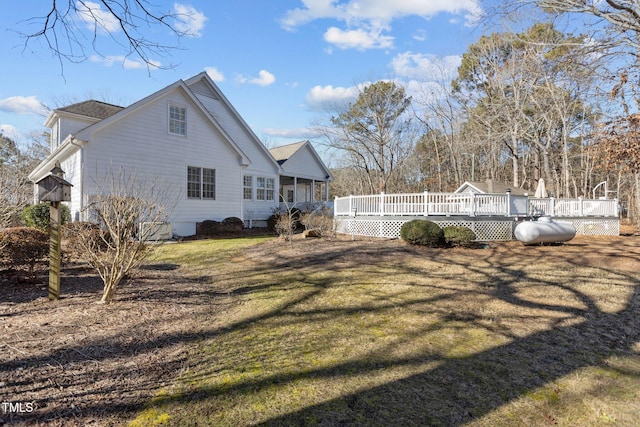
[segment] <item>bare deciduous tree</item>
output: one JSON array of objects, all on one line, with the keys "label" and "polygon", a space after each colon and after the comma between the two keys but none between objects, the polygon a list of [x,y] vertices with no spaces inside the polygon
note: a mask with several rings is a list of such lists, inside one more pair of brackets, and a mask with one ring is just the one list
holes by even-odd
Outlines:
[{"label": "bare deciduous tree", "polygon": [[0,133],[0,229],[11,225],[15,220],[22,209],[33,201],[33,186],[28,179],[28,174],[45,156],[41,140],[34,139],[30,147],[26,149],[21,148],[13,141]]},{"label": "bare deciduous tree", "polygon": [[62,67],[63,60],[75,63],[86,61],[90,56],[88,49],[102,56],[98,43],[100,36],[107,35],[126,52],[125,57],[136,56],[150,68],[164,68],[152,56],[160,56],[167,57],[170,52],[178,47],[177,43],[169,45],[147,37],[144,32],[153,27],[159,27],[168,31],[177,38],[184,36],[193,35],[181,24],[190,18],[189,14],[194,12],[160,11],[160,6],[146,0],[75,0],[61,1],[51,1],[49,9],[43,15],[30,18],[22,23],[36,26],[38,30],[31,32],[16,31],[25,39],[25,49],[32,41],[43,40],[50,51],[59,59]]}]

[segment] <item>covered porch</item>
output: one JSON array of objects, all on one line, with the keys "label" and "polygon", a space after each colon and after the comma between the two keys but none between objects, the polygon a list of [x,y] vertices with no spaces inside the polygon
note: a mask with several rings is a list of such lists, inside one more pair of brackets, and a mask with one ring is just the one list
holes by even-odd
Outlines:
[{"label": "covered porch", "polygon": [[285,208],[298,207],[298,208],[316,205],[326,204],[329,200],[329,180],[314,179],[292,176],[280,176],[280,186],[279,190],[281,206]]}]

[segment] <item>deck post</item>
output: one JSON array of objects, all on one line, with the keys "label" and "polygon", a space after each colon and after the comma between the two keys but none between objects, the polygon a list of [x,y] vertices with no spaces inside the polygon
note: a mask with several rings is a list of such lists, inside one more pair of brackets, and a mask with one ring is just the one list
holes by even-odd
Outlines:
[{"label": "deck post", "polygon": [[385,194],[386,193],[382,192],[380,194],[380,201],[379,208],[380,216],[384,216],[385,212],[384,211],[384,200]]},{"label": "deck post", "polygon": [[550,197],[549,206],[550,213],[547,214],[545,211],[545,215],[546,215],[554,217],[556,216],[555,213],[555,202],[554,197]]},{"label": "deck post", "polygon": [[471,217],[475,217],[475,193],[471,192],[470,191],[470,196],[469,203],[470,201],[469,212],[469,216]]},{"label": "deck post", "polygon": [[583,215],[584,209],[584,202],[582,196],[578,197],[579,205],[578,209],[579,211],[579,216],[581,217],[585,216]]},{"label": "deck post", "polygon": [[423,209],[423,214],[424,216],[428,216],[429,215],[428,210],[428,191],[429,190],[425,189],[423,195],[424,198],[423,202],[424,206]]},{"label": "deck post", "polygon": [[506,190],[507,206],[506,205],[507,210],[506,215],[509,216],[511,216],[511,190],[509,189]]}]

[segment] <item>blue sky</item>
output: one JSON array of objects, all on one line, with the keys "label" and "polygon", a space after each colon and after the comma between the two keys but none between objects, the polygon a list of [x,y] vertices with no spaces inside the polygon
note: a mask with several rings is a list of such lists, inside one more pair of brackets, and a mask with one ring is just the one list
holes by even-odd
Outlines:
[{"label": "blue sky", "polygon": [[[479,0],[245,0],[223,1],[197,0],[186,2],[151,1],[158,11],[178,14],[179,19],[173,22],[188,35],[177,41],[163,28],[145,29],[145,36],[170,45],[179,44],[179,49],[171,51],[169,56],[152,56],[151,60],[164,67],[174,65],[169,69],[146,69],[134,55],[125,59],[126,52],[111,39],[122,36],[111,21],[105,20],[95,40],[102,57],[91,51],[91,34],[87,32],[86,12],[74,16],[74,27],[87,37],[87,60],[78,64],[58,61],[41,41],[31,41],[25,49],[25,39],[18,34],[32,32],[39,28],[38,21],[28,19],[47,15],[52,2],[47,0],[12,2],[11,9],[0,15],[0,45],[4,61],[0,91],[0,131],[21,142],[27,141],[30,133],[41,130],[46,112],[42,105],[54,108],[92,98],[124,106],[128,105],[179,79],[185,79],[206,70],[258,136],[271,147],[314,137],[309,129],[314,119],[323,113],[323,105],[354,100],[358,85],[380,79],[394,79],[406,85],[410,92],[426,87],[434,74],[453,75],[463,53],[481,34],[477,27],[483,11]],[[98,4],[85,0],[96,16],[102,16]]]}]

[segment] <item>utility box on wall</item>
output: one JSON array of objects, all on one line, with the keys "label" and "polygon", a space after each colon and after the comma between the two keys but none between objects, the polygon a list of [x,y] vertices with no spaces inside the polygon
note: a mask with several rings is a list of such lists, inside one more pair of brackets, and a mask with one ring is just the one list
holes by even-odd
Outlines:
[{"label": "utility box on wall", "polygon": [[51,173],[36,183],[38,187],[38,197],[40,202],[56,202],[71,201],[71,190],[72,184],[61,178],[62,170],[57,166],[52,169]]}]

